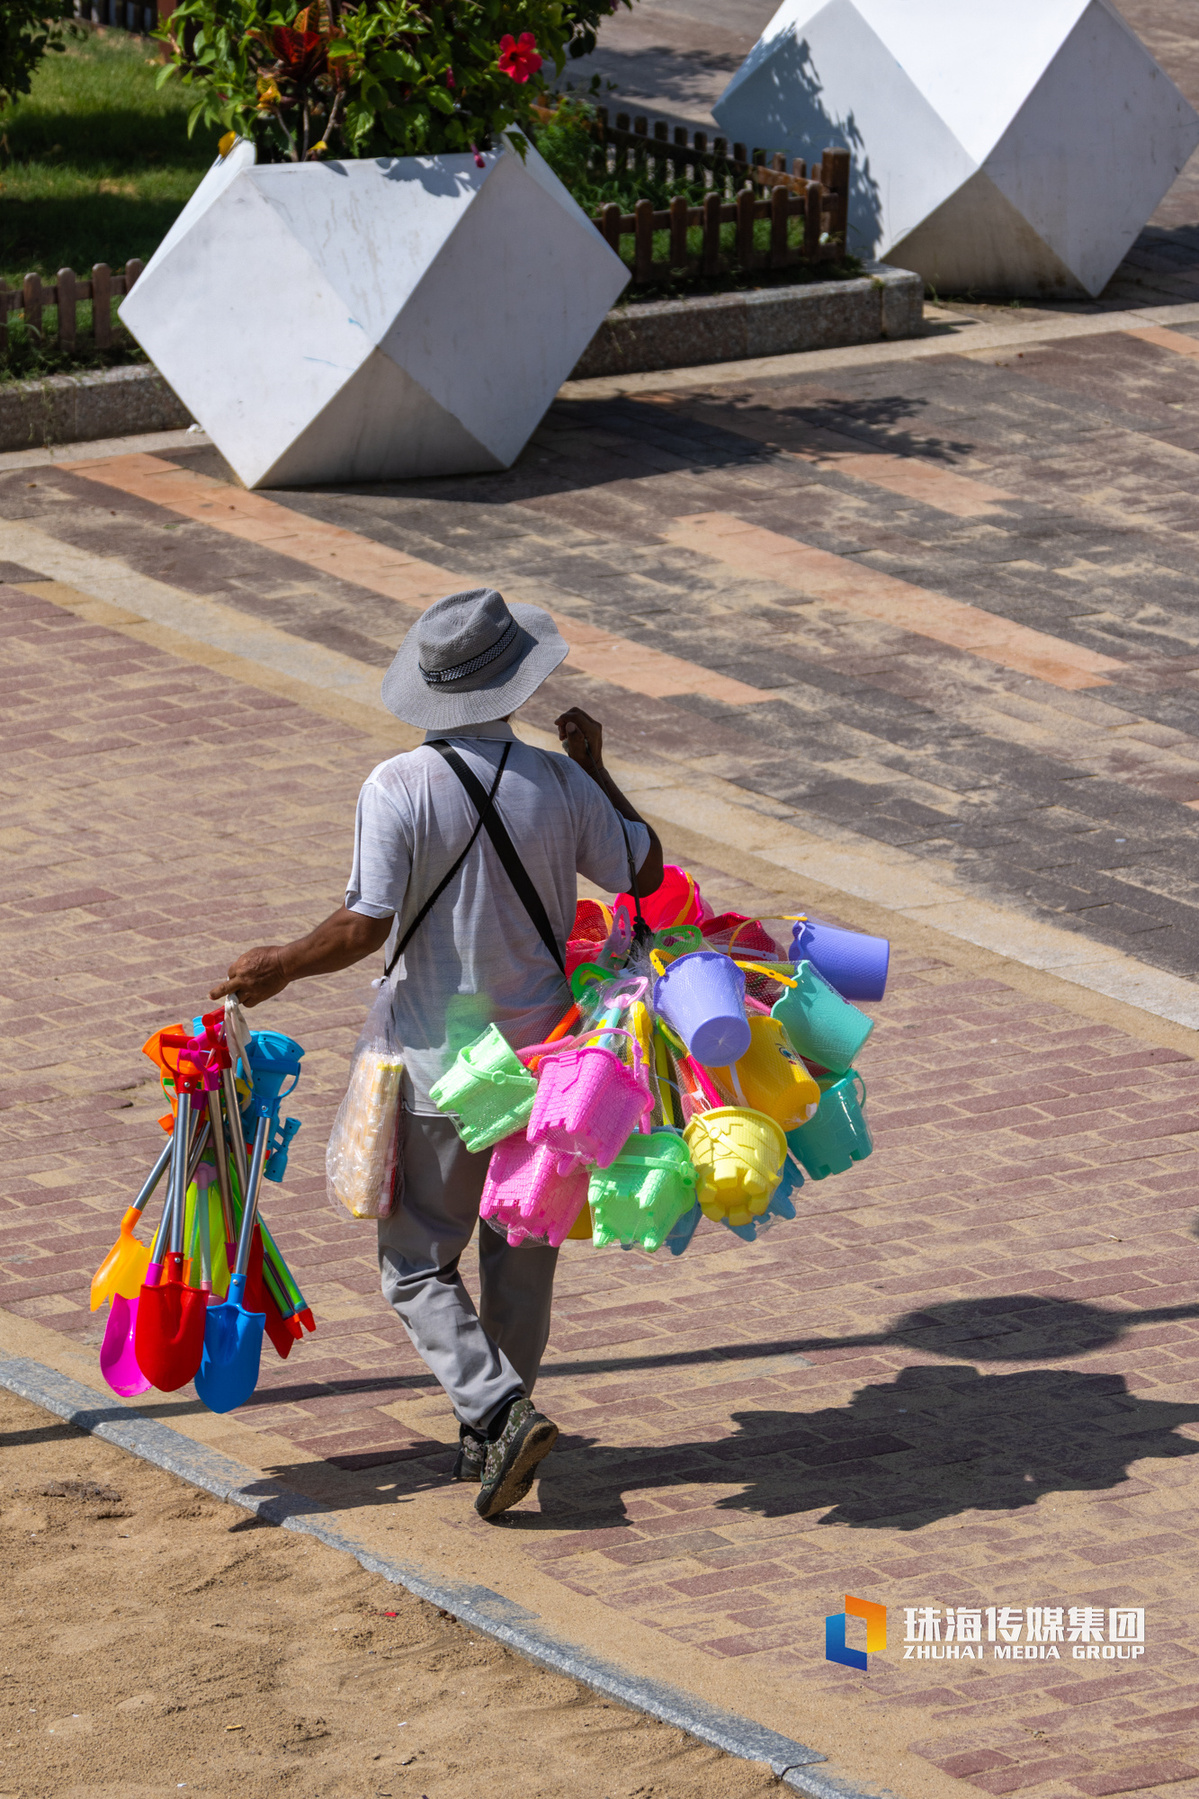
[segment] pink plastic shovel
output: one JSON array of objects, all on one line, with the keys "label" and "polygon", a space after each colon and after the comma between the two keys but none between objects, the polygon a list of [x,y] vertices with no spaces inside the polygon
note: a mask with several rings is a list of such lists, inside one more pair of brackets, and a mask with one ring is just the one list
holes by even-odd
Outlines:
[{"label": "pink plastic shovel", "polygon": [[138,1298],[128,1300],[118,1293],[113,1295],[109,1317],[100,1351],[100,1368],[104,1379],[113,1391],[123,1397],[132,1397],[149,1390],[151,1383],[141,1370],[135,1357],[134,1342]]},{"label": "pink plastic shovel", "polygon": [[[135,1334],[139,1296],[129,1300],[116,1291],[112,1296],[110,1313],[100,1351],[100,1370],[106,1382],[121,1397],[132,1397],[149,1390],[152,1384],[140,1368],[135,1354]],[[174,1187],[172,1182],[150,1253],[149,1274],[152,1269],[155,1282],[161,1274],[160,1257],[164,1255],[169,1238]]]}]

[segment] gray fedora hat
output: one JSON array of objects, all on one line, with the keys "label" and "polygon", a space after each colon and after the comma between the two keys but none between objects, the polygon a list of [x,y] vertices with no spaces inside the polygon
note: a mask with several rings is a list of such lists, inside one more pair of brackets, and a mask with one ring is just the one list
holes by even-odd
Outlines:
[{"label": "gray fedora hat", "polygon": [[382,698],[387,709],[405,722],[427,729],[449,729],[455,726],[483,723],[509,714],[521,706],[568,654],[569,646],[559,633],[550,615],[540,607],[517,602],[510,605],[493,588],[479,588],[446,596],[431,605],[406,635],[382,682]]}]

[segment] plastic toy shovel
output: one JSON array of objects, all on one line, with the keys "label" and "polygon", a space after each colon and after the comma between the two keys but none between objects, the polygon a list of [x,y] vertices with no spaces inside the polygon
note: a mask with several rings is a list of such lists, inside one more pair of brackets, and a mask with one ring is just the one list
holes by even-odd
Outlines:
[{"label": "plastic toy shovel", "polygon": [[[100,1351],[100,1371],[112,1390],[122,1397],[133,1397],[150,1389],[151,1383],[139,1366],[136,1355],[135,1338],[139,1296],[128,1298],[117,1290],[112,1297],[111,1309]],[[168,1189],[168,1196],[149,1256],[147,1275],[157,1280],[161,1272],[161,1258],[168,1240],[171,1222],[171,1193]],[[169,1158],[174,1143],[168,1142],[166,1151]]]},{"label": "plastic toy shovel", "polygon": [[174,1129],[170,1198],[171,1219],[170,1248],[162,1263],[151,1262],[139,1296],[133,1339],[137,1363],[152,1385],[163,1391],[175,1391],[193,1378],[201,1362],[207,1297],[201,1289],[182,1285],[182,1266],[191,1119],[198,1116],[189,1097],[186,1103],[181,1095]]},{"label": "plastic toy shovel", "polygon": [[196,1392],[211,1411],[224,1414],[245,1403],[253,1393],[258,1380],[266,1314],[247,1310],[243,1303],[259,1195],[271,1128],[270,1116],[259,1115],[249,1178],[249,1198],[243,1210],[234,1269],[225,1303],[208,1309],[204,1327],[202,1360],[195,1376]]},{"label": "plastic toy shovel", "polygon": [[90,1297],[91,1309],[95,1310],[107,1300],[119,1296],[127,1301],[135,1301],[143,1284],[150,1257],[148,1248],[132,1235],[133,1230],[171,1160],[174,1144],[169,1139],[137,1197],[122,1219],[118,1239],[100,1265],[92,1279]]}]

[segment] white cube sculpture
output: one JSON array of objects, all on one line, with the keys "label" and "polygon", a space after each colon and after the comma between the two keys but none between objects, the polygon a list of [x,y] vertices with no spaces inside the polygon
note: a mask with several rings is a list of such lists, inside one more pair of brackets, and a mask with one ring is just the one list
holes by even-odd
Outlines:
[{"label": "white cube sculpture", "polygon": [[506,143],[477,166],[473,155],[258,166],[251,143],[241,141],[208,173],[122,306],[121,318],[248,487],[377,480],[503,469],[514,461],[627,281],[628,270],[531,146],[523,159]]},{"label": "white cube sculpture", "polygon": [[938,291],[1053,296],[1098,295],[1199,142],[1199,117],[1107,0],[786,0],[713,110],[729,139],[814,160],[827,144],[849,147],[854,159],[849,248],[916,271]]}]

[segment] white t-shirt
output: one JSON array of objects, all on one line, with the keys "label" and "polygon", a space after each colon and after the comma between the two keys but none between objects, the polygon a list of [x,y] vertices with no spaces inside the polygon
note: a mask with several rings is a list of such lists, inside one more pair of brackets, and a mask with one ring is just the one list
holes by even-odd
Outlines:
[{"label": "white t-shirt", "polygon": [[[427,1094],[462,1046],[493,1021],[517,1049],[544,1039],[572,1004],[569,989],[513,887],[484,828],[455,877],[417,930],[392,975],[396,1035],[405,1055],[405,1102],[416,1113],[437,1113]],[[519,742],[505,722],[427,733],[448,740],[489,793],[505,742],[512,744],[494,805],[539,895],[560,948],[564,946],[575,914],[578,872],[611,893],[629,890],[629,854],[639,870],[650,849],[646,826],[622,820],[599,787],[565,755],[542,751]],[[347,908],[379,919],[395,914],[386,957],[467,843],[478,819],[477,808],[438,751],[422,747],[376,766],[361,789],[357,808],[354,855],[345,901]]]}]

